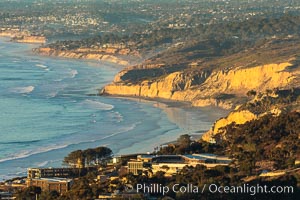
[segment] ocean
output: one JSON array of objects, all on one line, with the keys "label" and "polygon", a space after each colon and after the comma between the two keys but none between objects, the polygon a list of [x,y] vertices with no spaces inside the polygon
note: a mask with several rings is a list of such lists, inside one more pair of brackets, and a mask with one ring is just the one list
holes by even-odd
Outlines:
[{"label": "ocean", "polygon": [[36,56],[30,52],[35,45],[8,42],[8,38],[0,38],[0,181],[19,176],[26,176],[26,170],[30,167],[55,167],[62,166],[63,157],[73,150],[91,148],[99,146],[106,146],[112,149],[115,155],[128,153],[145,152],[152,152],[153,148],[169,141],[173,141],[184,133],[192,134],[198,131],[208,130],[214,121],[220,117],[225,115],[226,111],[211,108],[195,109],[187,107],[168,106],[165,104],[153,101],[143,101],[131,99],[96,96],[98,90],[106,84],[112,81],[115,74],[120,71],[122,67],[107,63],[92,61]]}]

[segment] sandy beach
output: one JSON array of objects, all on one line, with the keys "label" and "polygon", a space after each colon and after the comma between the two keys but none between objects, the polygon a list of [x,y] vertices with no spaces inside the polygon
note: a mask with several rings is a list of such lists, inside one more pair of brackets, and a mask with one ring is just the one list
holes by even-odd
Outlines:
[{"label": "sandy beach", "polygon": [[186,103],[129,98],[121,98],[105,96],[95,96],[98,90],[113,80],[114,75],[122,68],[114,65],[95,61],[76,60],[33,55],[30,49],[35,45],[12,43],[1,38],[1,57],[0,67],[1,71],[0,80],[0,108],[3,113],[0,117],[1,135],[3,139],[0,146],[0,180],[6,180],[18,176],[26,176],[26,170],[30,167],[58,167],[62,165],[62,160],[69,152],[80,149],[93,148],[99,146],[106,146],[112,149],[115,155],[121,154],[152,151],[157,146],[177,139],[180,135],[185,134],[197,135],[209,129],[214,121],[224,115],[224,111],[216,108],[192,108]]}]

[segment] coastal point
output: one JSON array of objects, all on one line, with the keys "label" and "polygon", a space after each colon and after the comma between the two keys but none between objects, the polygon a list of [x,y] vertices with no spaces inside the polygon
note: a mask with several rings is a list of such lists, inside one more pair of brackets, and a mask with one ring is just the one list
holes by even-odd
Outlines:
[{"label": "coastal point", "polygon": [[65,0],[0,0],[0,199],[31,200],[104,200],[115,199],[164,200],[266,199],[271,200],[285,199],[290,200],[300,200],[300,0],[279,1],[267,0]]}]

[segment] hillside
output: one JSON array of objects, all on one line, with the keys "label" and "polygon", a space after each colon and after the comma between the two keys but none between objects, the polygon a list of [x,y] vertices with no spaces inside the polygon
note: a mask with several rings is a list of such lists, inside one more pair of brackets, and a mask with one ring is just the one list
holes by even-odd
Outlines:
[{"label": "hillside", "polygon": [[[299,17],[291,16],[283,16],[275,19],[257,18],[243,22],[235,22],[196,28],[187,33],[183,31],[168,32],[164,29],[159,32],[165,33],[165,38],[172,38],[170,44],[155,55],[138,65],[126,68],[117,75],[112,83],[103,88],[102,94],[112,95],[133,96],[170,99],[170,100],[191,102],[195,106],[205,106],[212,105],[230,109],[241,103],[245,102],[246,93],[251,90],[262,92],[268,89],[279,88],[284,89],[292,87],[299,87],[299,64],[298,60],[300,43],[300,39],[297,33],[300,21]],[[139,47],[141,53],[146,50]],[[156,31],[151,34],[161,35]],[[155,47],[161,47],[163,43]]]},{"label": "hillside", "polygon": [[[258,113],[251,108],[242,109],[252,97],[251,92],[257,94],[257,98],[263,101],[262,96],[267,91],[287,91],[292,89],[296,91],[300,88],[300,68],[299,64],[300,46],[300,38],[298,34],[300,30],[300,17],[293,15],[280,15],[282,16],[252,17],[245,21],[232,21],[214,24],[199,25],[182,29],[162,28],[134,33],[130,35],[119,35],[113,34],[98,36],[77,41],[59,41],[55,43],[44,45],[34,51],[44,55],[103,60],[126,65],[130,64],[129,58],[134,58],[140,61],[145,60],[139,64],[127,67],[116,75],[113,82],[105,86],[100,93],[106,95],[127,96],[168,99],[169,100],[190,102],[192,106],[216,106],[228,109],[235,109],[227,118],[217,121],[212,129],[204,136],[204,140],[209,140],[215,135],[219,133],[219,129],[233,122],[241,124],[271,112],[280,112],[290,105],[290,103],[282,104],[279,109],[275,105]],[[299,101],[293,101],[297,105]]]},{"label": "hillside", "polygon": [[229,109],[240,103],[244,102],[247,92],[254,89],[258,92],[263,92],[268,89],[281,88],[299,87],[299,68],[297,58],[299,54],[300,41],[297,37],[281,38],[269,39],[262,44],[258,45],[239,53],[235,53],[229,56],[223,56],[205,61],[199,59],[190,61],[187,65],[179,64],[175,65],[145,63],[145,64],[129,68],[122,71],[115,77],[114,82],[103,88],[102,93],[112,95],[137,96],[155,98],[162,98],[179,101],[186,101],[190,102],[195,106],[201,106],[214,105]]},{"label": "hillside", "polygon": [[245,103],[237,107],[227,116],[216,121],[210,130],[203,135],[202,139],[206,141],[221,141],[227,137],[226,127],[233,124],[240,125],[247,123],[254,120],[259,120],[268,115],[275,117],[283,115],[290,112],[296,111],[300,111],[300,88],[295,88],[283,90],[277,88],[272,90],[267,90],[263,93],[257,93],[253,90],[247,93],[249,100]]},{"label": "hillside", "polygon": [[241,23],[233,23],[223,24],[219,27],[213,26],[206,29],[211,33],[210,37],[202,35],[198,37],[192,33],[188,36],[191,40],[179,42],[147,60],[142,64],[126,68],[117,75],[112,83],[102,89],[101,94],[108,95],[143,97],[152,98],[162,98],[177,101],[184,101],[189,102],[194,106],[207,106],[211,105],[233,110],[227,117],[217,120],[212,127],[202,138],[206,141],[217,141],[226,138],[225,127],[233,123],[238,124],[244,124],[252,120],[258,120],[267,115],[277,116],[290,111],[299,110],[300,68],[299,64],[300,46],[300,38],[294,25],[299,24],[299,18],[292,16],[284,16],[279,19],[261,19],[251,20]]}]

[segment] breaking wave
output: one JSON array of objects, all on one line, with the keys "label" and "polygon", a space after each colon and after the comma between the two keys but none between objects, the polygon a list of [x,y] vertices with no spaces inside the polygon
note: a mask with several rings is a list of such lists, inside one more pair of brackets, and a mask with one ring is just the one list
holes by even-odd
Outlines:
[{"label": "breaking wave", "polygon": [[110,104],[106,104],[98,101],[88,100],[84,100],[83,104],[91,108],[93,108],[101,110],[111,110],[115,107],[114,106]]},{"label": "breaking wave", "polygon": [[37,164],[38,167],[42,167],[46,166],[49,162],[50,161],[45,161]]},{"label": "breaking wave", "polygon": [[40,64],[36,64],[35,66],[43,69],[47,71],[49,71],[49,70],[48,66]]},{"label": "breaking wave", "polygon": [[12,89],[12,92],[16,93],[25,94],[31,93],[35,88],[34,86],[28,86],[26,87],[17,87]]},{"label": "breaking wave", "polygon": [[71,78],[75,78],[78,73],[78,71],[76,70],[71,70],[70,72]]},{"label": "breaking wave", "polygon": [[55,92],[51,92],[48,94],[47,95],[48,98],[53,98],[57,96],[58,92],[54,91]]},{"label": "breaking wave", "polygon": [[123,121],[124,120],[123,117],[118,111],[114,112],[112,110],[111,114],[111,118],[117,122],[118,122],[118,123]]},{"label": "breaking wave", "polygon": [[48,152],[54,150],[65,148],[69,145],[56,145],[50,146],[43,148],[42,147],[35,150],[29,150],[16,153],[18,154],[9,155],[9,157],[1,159],[0,158],[0,163],[3,162],[13,160],[24,158],[26,158],[30,156],[42,153]]},{"label": "breaking wave", "polygon": [[[89,139],[85,141],[75,142],[71,142],[67,144],[57,144],[45,147],[40,147],[36,149],[32,150],[28,150],[19,152],[14,154],[9,155],[5,158],[0,159],[0,163],[8,161],[20,159],[30,157],[30,156],[42,153],[44,153],[55,150],[66,148],[72,145],[77,145],[83,143],[87,143],[99,141],[115,136],[122,133],[127,132],[135,128],[137,124],[133,124],[133,125],[123,128],[120,130],[113,133],[97,139],[93,139],[91,140]],[[44,161],[46,162],[39,163],[40,167],[44,166],[48,164],[48,161]]]}]

